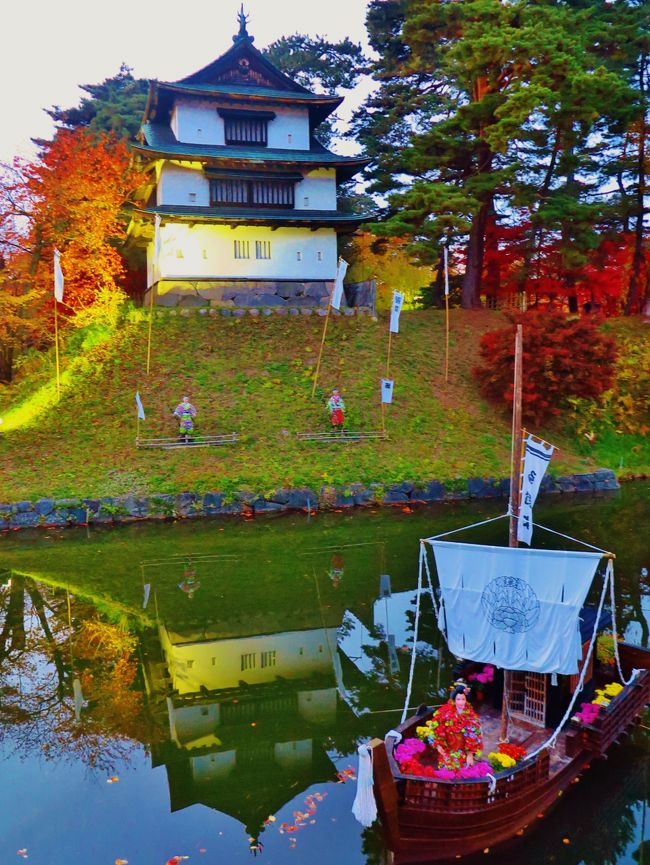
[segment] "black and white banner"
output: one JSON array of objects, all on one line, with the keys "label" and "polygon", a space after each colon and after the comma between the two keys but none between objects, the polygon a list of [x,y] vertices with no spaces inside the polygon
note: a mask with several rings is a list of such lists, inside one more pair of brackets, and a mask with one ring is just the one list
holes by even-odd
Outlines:
[{"label": "black and white banner", "polygon": [[381,380],[381,400],[382,404],[388,404],[392,403],[394,382],[395,381],[383,378]]},{"label": "black and white banner", "polygon": [[344,292],[344,280],[348,267],[348,263],[342,258],[340,258],[338,264],[334,288],[333,291],[331,303],[332,308],[339,311]]},{"label": "black and white banner", "polygon": [[533,530],[533,514],[532,510],[538,494],[542,479],[554,452],[554,446],[546,442],[534,439],[531,434],[524,440],[524,462],[517,531],[517,540],[530,546]]},{"label": "black and white banner", "polygon": [[395,333],[399,333],[399,319],[404,300],[404,294],[395,290],[393,294],[390,319],[390,332]]}]

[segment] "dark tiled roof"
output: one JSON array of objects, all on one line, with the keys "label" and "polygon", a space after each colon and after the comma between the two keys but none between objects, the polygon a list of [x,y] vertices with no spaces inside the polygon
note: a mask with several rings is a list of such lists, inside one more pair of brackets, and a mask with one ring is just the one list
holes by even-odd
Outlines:
[{"label": "dark tiled roof", "polygon": [[313,149],[308,150],[261,148],[257,147],[192,144],[178,142],[170,128],[164,124],[146,123],[141,127],[146,144],[136,143],[132,145],[137,151],[175,158],[190,158],[216,160],[232,160],[262,163],[271,162],[318,166],[348,166],[359,170],[370,161],[364,157],[342,156],[331,152],[312,139]]},{"label": "dark tiled roof", "polygon": [[192,83],[174,82],[157,82],[158,88],[181,92],[220,96],[225,95],[247,97],[264,97],[270,100],[276,99],[298,103],[303,102],[322,102],[339,104],[343,101],[342,97],[313,93],[307,91],[299,92],[269,88],[262,86],[253,86],[233,84]]},{"label": "dark tiled roof", "polygon": [[268,223],[299,223],[307,225],[315,223],[338,225],[354,225],[373,220],[375,216],[374,212],[362,215],[342,213],[331,210],[305,210],[258,208],[230,208],[202,207],[182,205],[159,205],[154,207],[144,208],[136,212],[153,215],[172,216],[199,221],[217,222]]}]

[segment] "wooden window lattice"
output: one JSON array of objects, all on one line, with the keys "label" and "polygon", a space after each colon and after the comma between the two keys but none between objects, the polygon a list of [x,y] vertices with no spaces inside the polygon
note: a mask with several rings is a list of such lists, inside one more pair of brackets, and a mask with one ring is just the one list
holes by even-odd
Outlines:
[{"label": "wooden window lattice", "polygon": [[255,241],[256,251],[256,259],[271,259],[271,245],[270,241]]},{"label": "wooden window lattice", "polygon": [[246,259],[250,258],[250,242],[247,240],[234,240],[234,255],[235,259]]},{"label": "wooden window lattice", "polygon": [[249,144],[253,144],[261,146],[267,146],[267,119],[227,117],[224,120],[226,144],[244,145]]},{"label": "wooden window lattice", "polygon": [[223,205],[294,209],[294,182],[278,180],[248,180],[223,178],[211,181],[211,206]]},{"label": "wooden window lattice", "polygon": [[241,655],[241,671],[249,670],[256,668],[256,653],[246,653]]}]

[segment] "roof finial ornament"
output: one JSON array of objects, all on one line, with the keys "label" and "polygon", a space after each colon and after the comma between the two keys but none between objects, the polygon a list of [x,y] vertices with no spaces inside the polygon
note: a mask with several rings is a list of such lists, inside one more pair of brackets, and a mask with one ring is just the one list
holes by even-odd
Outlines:
[{"label": "roof finial ornament", "polygon": [[233,37],[233,42],[237,42],[245,40],[252,43],[255,38],[250,36],[247,30],[247,25],[249,18],[249,16],[245,14],[244,9],[243,2],[242,2],[238,16],[239,30],[238,34]]}]

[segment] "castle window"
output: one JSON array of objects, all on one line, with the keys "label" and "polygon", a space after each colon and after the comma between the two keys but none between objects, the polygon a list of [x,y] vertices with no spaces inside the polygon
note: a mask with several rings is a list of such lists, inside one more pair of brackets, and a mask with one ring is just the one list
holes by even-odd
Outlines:
[{"label": "castle window", "polygon": [[241,671],[245,671],[251,669],[256,669],[256,653],[247,653],[241,655]]},{"label": "castle window", "polygon": [[276,664],[276,650],[271,650],[269,651],[265,651],[261,653],[261,667],[263,668],[277,665]]},{"label": "castle window", "polygon": [[323,252],[319,251],[317,253],[317,259],[318,261],[322,261],[322,253]]},{"label": "castle window", "polygon": [[281,207],[294,208],[294,186],[293,182],[268,180],[250,182],[251,199],[251,203],[256,206]]},{"label": "castle window", "polygon": [[226,204],[244,206],[248,204],[248,182],[244,180],[228,179],[220,179],[211,181],[211,205]]},{"label": "castle window", "polygon": [[210,185],[212,206],[226,205],[237,206],[249,206],[271,208],[294,209],[294,182],[285,180],[218,178],[211,181]]},{"label": "castle window", "polygon": [[271,245],[270,241],[255,241],[256,259],[271,259]]},{"label": "castle window", "polygon": [[234,255],[235,259],[250,259],[250,245],[249,241],[245,240],[234,240]]},{"label": "castle window", "polygon": [[302,261],[302,253],[301,251],[297,251],[296,255],[297,259],[297,261]]},{"label": "castle window", "polygon": [[249,111],[238,109],[224,109],[216,109],[224,122],[224,135],[226,145],[252,145],[260,147],[267,147],[267,136],[268,122],[276,116],[274,112],[266,111]]}]

